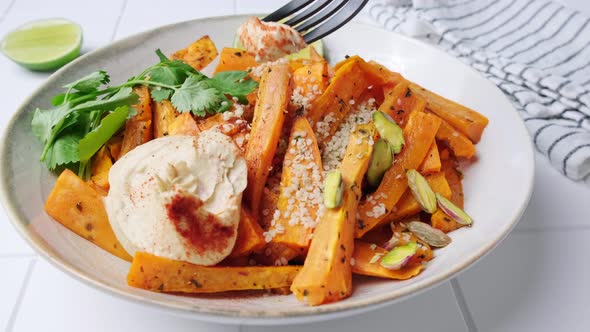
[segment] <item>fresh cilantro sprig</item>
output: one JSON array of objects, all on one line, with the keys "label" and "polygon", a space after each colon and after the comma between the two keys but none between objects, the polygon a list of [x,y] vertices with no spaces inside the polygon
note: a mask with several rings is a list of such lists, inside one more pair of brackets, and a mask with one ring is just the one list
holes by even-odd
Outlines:
[{"label": "fresh cilantro sprig", "polygon": [[158,49],[156,53],[160,59],[160,63],[148,69],[137,77],[129,80],[135,84],[144,84],[151,87],[151,97],[158,102],[168,98],[179,112],[191,112],[195,115],[200,116],[224,112],[230,109],[232,103],[225,95],[229,95],[237,98],[241,103],[247,104],[246,96],[258,86],[257,82],[246,78],[248,74],[246,71],[235,71],[221,72],[210,78],[197,71],[185,63],[179,60],[170,60]]},{"label": "fresh cilantro sprig", "polygon": [[181,61],[168,59],[160,50],[155,50],[160,62],[146,69],[140,74],[117,86],[105,86],[110,83],[110,76],[102,70],[90,74],[64,86],[66,91],[53,97],[52,102],[54,109],[35,109],[31,125],[33,132],[44,145],[40,160],[52,171],[61,165],[71,168],[77,167],[79,176],[86,178],[90,175],[90,159],[124,124],[126,119],[134,114],[132,106],[138,102],[138,97],[132,90],[132,86],[145,85],[149,87],[152,99],[158,102],[168,98],[179,112],[191,112],[198,116],[223,112],[230,109],[232,102],[227,96],[235,97],[243,104],[247,103],[246,96],[257,87],[257,82],[247,78],[247,72],[243,71],[221,72],[210,78]]}]

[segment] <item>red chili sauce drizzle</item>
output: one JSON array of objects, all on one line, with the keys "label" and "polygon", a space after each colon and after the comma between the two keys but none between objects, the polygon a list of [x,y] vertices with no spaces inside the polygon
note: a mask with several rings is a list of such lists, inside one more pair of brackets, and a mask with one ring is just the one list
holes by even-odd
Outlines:
[{"label": "red chili sauce drizzle", "polygon": [[202,201],[192,196],[185,196],[180,193],[172,198],[171,202],[166,205],[167,215],[174,225],[176,229],[195,249],[200,254],[209,250],[216,251],[221,250],[226,247],[229,239],[234,235],[234,231],[233,227],[223,225],[215,215],[198,210],[203,205]]}]

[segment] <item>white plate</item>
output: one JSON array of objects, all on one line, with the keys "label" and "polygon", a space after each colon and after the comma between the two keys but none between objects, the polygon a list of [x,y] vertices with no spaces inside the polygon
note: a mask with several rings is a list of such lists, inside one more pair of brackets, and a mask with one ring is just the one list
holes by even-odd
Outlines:
[{"label": "white plate", "polygon": [[[417,41],[361,24],[349,24],[324,40],[328,56],[333,64],[348,55],[357,54],[368,60],[375,60],[440,94],[464,104],[486,115],[490,122],[477,149],[477,161],[465,169],[465,209],[473,216],[475,223],[472,228],[464,228],[452,233],[453,244],[436,252],[436,257],[418,277],[405,281],[393,281],[370,278],[355,278],[355,293],[345,301],[316,307],[303,306],[292,296],[215,296],[191,297],[154,293],[128,287],[125,278],[129,265],[72,233],[46,215],[43,210],[44,202],[56,178],[38,162],[41,146],[31,132],[30,123],[32,111],[37,107],[48,107],[51,97],[60,91],[62,85],[97,69],[106,69],[115,83],[123,81],[158,61],[153,51],[160,47],[166,54],[183,47],[203,35],[209,34],[219,48],[231,45],[235,30],[246,16],[234,16],[191,21],[162,27],[128,38],[86,55],[51,76],[45,84],[28,99],[16,113],[4,133],[0,155],[1,192],[4,206],[18,231],[43,257],[67,273],[101,290],[138,302],[203,320],[226,323],[259,324],[282,324],[330,319],[370,310],[418,293],[446,280],[468,267],[498,244],[518,221],[527,204],[532,190],[534,167],[532,144],[522,121],[507,99],[496,87],[473,70],[448,55]],[[488,281],[482,281],[483,288]]]}]

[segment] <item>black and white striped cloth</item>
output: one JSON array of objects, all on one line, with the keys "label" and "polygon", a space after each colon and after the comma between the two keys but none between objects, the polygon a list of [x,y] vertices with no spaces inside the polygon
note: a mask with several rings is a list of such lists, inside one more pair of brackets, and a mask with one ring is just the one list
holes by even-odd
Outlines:
[{"label": "black and white striped cloth", "polygon": [[555,1],[531,0],[382,0],[369,2],[367,10],[370,17],[388,30],[412,36],[438,46],[481,72],[505,93],[522,116],[531,134],[537,150],[548,158],[554,167],[573,180],[581,180],[589,177],[590,173],[590,18]]}]

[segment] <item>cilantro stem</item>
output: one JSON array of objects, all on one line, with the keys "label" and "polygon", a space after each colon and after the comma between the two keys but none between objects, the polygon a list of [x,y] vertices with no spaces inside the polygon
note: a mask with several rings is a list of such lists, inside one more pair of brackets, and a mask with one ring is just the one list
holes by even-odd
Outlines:
[{"label": "cilantro stem", "polygon": [[156,86],[170,89],[175,90],[179,87],[175,86],[157,82],[152,81],[148,80],[133,80],[127,82],[122,85],[121,86],[121,87],[126,86],[132,86],[140,84]]}]

